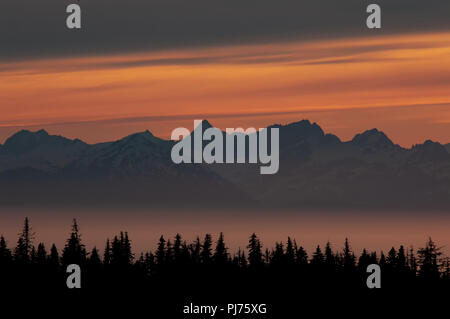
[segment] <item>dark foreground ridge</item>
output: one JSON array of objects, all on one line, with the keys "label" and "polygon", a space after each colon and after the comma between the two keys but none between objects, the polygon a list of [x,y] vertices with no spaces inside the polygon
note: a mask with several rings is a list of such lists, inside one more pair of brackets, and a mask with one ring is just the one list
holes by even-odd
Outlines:
[{"label": "dark foreground ridge", "polygon": [[[308,252],[298,243],[289,237],[285,243],[276,243],[274,250],[264,249],[256,235],[250,235],[247,250],[229,253],[222,232],[214,242],[208,233],[203,240],[198,238],[192,243],[186,243],[178,233],[173,239],[160,238],[155,251],[134,256],[128,233],[122,232],[111,240],[106,241],[105,249],[87,252],[82,242],[78,224],[74,219],[70,235],[63,249],[59,251],[53,244],[49,250],[41,243],[36,246],[32,244],[33,234],[27,218],[15,248],[9,249],[3,236],[0,242],[0,277],[3,291],[27,291],[36,290],[43,296],[54,293],[70,298],[90,294],[97,298],[121,298],[122,301],[132,296],[144,299],[151,312],[163,312],[171,318],[191,318],[181,315],[185,304],[266,303],[270,309],[270,315],[264,318],[283,318],[273,314],[292,313],[303,313],[298,302],[340,300],[344,295],[354,302],[361,299],[366,302],[374,302],[384,296],[402,296],[406,299],[416,297],[421,293],[449,292],[450,286],[450,262],[430,238],[423,247],[417,250],[393,247],[386,255],[365,250],[357,257],[346,238],[343,248],[334,250],[329,243],[324,247],[319,246],[312,252]],[[82,280],[81,289],[68,289],[66,285],[66,266],[77,263],[81,268]],[[365,282],[369,275],[365,270],[369,264],[378,264],[381,268],[381,289],[369,289]]]},{"label": "dark foreground ridge", "polygon": [[[280,169],[276,175],[260,175],[260,164],[173,164],[170,154],[174,142],[158,138],[148,131],[131,135],[117,141],[90,145],[83,142],[49,134],[43,130],[35,132],[21,131],[9,138],[0,148],[0,206],[12,208],[25,207],[36,209],[53,207],[76,208],[113,208],[136,209],[180,207],[209,208],[229,206],[246,208],[307,209],[369,209],[447,210],[450,205],[450,161],[449,146],[430,141],[407,148],[402,148],[394,143],[381,131],[374,129],[356,135],[352,140],[344,142],[334,135],[325,133],[319,125],[304,120],[285,125],[273,125],[268,128],[278,128],[280,133]],[[204,121],[203,129],[212,126]]]}]

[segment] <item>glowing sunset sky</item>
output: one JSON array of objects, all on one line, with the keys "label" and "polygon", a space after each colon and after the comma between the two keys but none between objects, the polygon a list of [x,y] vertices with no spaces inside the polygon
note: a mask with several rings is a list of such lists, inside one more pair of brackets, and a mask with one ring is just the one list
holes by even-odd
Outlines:
[{"label": "glowing sunset sky", "polygon": [[[395,142],[407,147],[431,139],[444,143],[450,143],[450,30],[447,16],[442,13],[450,5],[441,3],[421,9],[417,0],[409,1],[409,7],[382,1],[384,16],[383,31],[368,31],[364,26],[365,5],[352,0],[337,7],[334,1],[327,0],[320,5],[304,1],[288,2],[276,7],[271,1],[261,1],[258,12],[240,2],[231,2],[227,8],[221,0],[212,1],[196,0],[189,2],[177,0],[169,6],[163,0],[146,4],[133,0],[126,6],[115,0],[110,1],[108,15],[99,15],[106,1],[83,3],[84,29],[77,33],[66,30],[56,17],[64,6],[56,7],[48,0],[42,0],[45,5],[24,12],[17,3],[3,4],[2,12],[9,12],[9,18],[0,22],[0,40],[5,44],[0,50],[0,143],[19,129],[37,130],[43,128],[51,133],[84,140],[91,143],[116,139],[135,132],[148,129],[156,135],[168,138],[172,130],[179,126],[192,127],[193,119],[207,118],[218,127],[261,127],[276,123],[286,123],[306,119],[317,122],[325,131],[336,134],[343,140],[351,139],[356,133],[375,127],[384,131]],[[245,17],[247,24],[236,24]]]},{"label": "glowing sunset sky", "polygon": [[382,129],[398,143],[407,146],[430,138],[443,142],[450,142],[450,33],[429,34],[340,39],[321,41],[275,43],[256,45],[242,45],[185,50],[175,50],[152,53],[127,54],[78,58],[57,58],[9,63],[0,66],[1,134],[1,140],[20,128],[46,128],[51,132],[95,142],[119,138],[130,133],[148,128],[157,135],[167,137],[172,129],[180,125],[192,127],[192,119],[206,117],[219,127],[250,126],[262,126],[278,122],[284,123],[305,118],[318,122],[326,131],[335,133],[344,139],[349,139],[357,132],[374,127]]}]

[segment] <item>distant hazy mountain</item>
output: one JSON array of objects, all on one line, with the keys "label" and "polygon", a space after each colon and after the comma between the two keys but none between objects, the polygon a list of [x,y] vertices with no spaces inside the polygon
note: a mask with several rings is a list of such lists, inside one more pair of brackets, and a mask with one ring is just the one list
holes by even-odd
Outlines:
[{"label": "distant hazy mountain", "polygon": [[10,137],[0,149],[0,171],[22,167],[27,167],[39,169],[47,172],[56,170],[61,168],[78,158],[82,151],[89,147],[87,144],[79,140],[72,140],[59,136],[49,135],[46,131],[42,130],[33,133],[33,132],[22,130]]},{"label": "distant hazy mountain", "polygon": [[[78,140],[72,140],[59,136],[53,136],[42,130],[37,132],[21,131],[10,137],[0,148],[0,205],[16,207],[21,206],[40,207],[59,206],[108,207],[212,207],[220,208],[224,206],[267,207],[282,209],[349,209],[448,209],[450,205],[450,144],[444,146],[438,143],[430,141],[405,149],[393,143],[384,133],[374,129],[356,135],[352,140],[344,142],[334,135],[325,133],[319,125],[305,120],[285,125],[273,125],[268,128],[280,128],[280,169],[277,175],[260,175],[259,164],[173,164],[169,153],[175,142],[159,139],[148,131],[131,135],[117,141],[90,145]],[[203,130],[211,126],[210,122],[203,121]]]}]

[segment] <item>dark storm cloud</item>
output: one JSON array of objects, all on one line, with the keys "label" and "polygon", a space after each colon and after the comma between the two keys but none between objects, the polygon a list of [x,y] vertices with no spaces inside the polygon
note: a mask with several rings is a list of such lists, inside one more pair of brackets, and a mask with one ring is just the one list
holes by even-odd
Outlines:
[{"label": "dark storm cloud", "polygon": [[[67,5],[77,1],[37,0],[2,0],[0,4],[0,58],[4,60],[37,57],[69,55],[86,55],[184,47],[205,46],[217,44],[247,43],[289,39],[301,40],[314,38],[369,35],[375,33],[415,32],[450,29],[450,0],[379,0],[375,1],[357,0],[166,0],[79,0],[82,10],[82,30],[68,30],[65,25],[66,14],[65,10]],[[367,4],[375,2],[382,6],[383,27],[381,31],[368,30],[365,26]]]}]

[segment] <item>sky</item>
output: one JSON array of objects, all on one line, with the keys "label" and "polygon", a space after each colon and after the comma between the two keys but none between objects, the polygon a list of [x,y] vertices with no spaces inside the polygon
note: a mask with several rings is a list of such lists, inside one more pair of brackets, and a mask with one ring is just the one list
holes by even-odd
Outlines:
[{"label": "sky", "polygon": [[4,0],[0,5],[0,143],[19,129],[37,130],[44,128],[51,133],[84,140],[91,143],[117,139],[132,133],[148,129],[158,136],[168,138],[172,130],[180,126],[192,128],[193,120],[207,118],[216,127],[262,127],[276,123],[282,124],[305,119],[316,122],[327,132],[334,133],[344,140],[350,139],[356,134],[375,127],[382,130],[395,142],[406,147],[431,139],[445,144],[450,141],[450,2],[443,0],[420,1],[416,0],[378,1],[382,9],[382,30],[369,30],[365,27],[366,7],[371,1],[235,0],[182,0],[122,1],[114,0],[80,1],[82,12],[82,30],[68,30],[65,26],[65,7],[71,2]]}]

